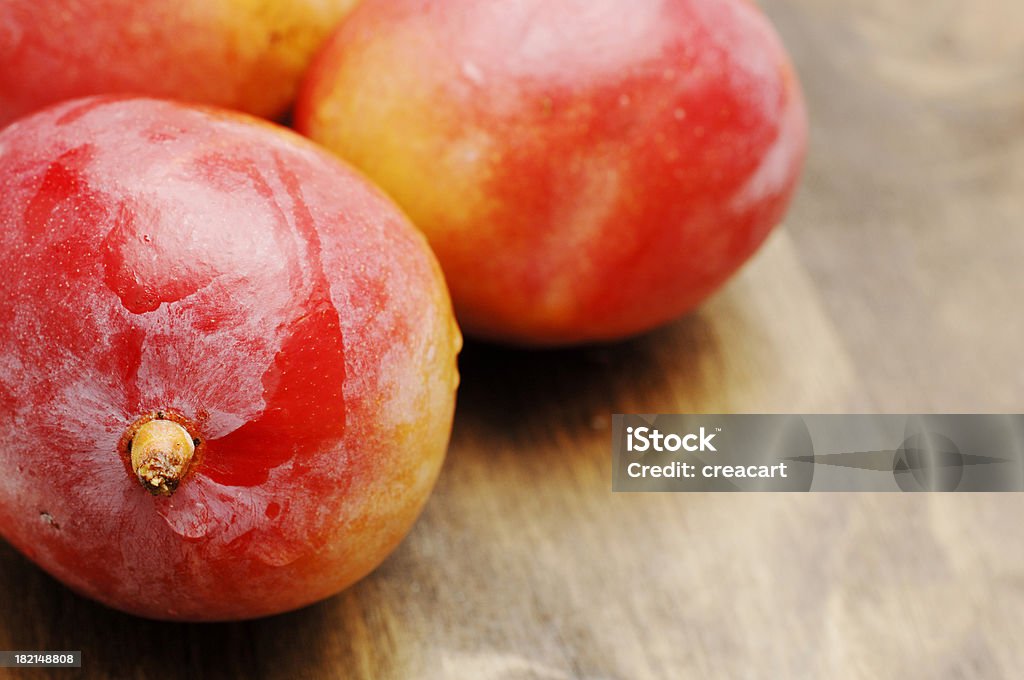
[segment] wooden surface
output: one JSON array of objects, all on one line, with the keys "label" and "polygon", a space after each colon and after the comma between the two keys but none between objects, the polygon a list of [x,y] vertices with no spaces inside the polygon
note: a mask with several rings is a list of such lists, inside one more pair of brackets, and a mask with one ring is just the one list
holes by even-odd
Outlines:
[{"label": "wooden surface", "polygon": [[[378,571],[342,595],[300,612],[248,623],[194,626],[153,623],[112,612],[67,592],[8,547],[0,544],[0,649],[83,649],[82,677],[143,678],[459,678],[504,680],[574,678],[1017,678],[1024,664],[1023,496],[610,494],[610,412],[809,412],[1023,411],[1024,399],[1024,13],[1018,0],[771,0],[763,3],[790,48],[806,88],[812,123],[812,146],[804,184],[785,225],[737,279],[696,314],[641,339],[607,348],[535,353],[468,345],[462,358],[463,384],[452,447],[436,493],[410,537]],[[75,670],[9,672],[15,678],[75,677]]]}]

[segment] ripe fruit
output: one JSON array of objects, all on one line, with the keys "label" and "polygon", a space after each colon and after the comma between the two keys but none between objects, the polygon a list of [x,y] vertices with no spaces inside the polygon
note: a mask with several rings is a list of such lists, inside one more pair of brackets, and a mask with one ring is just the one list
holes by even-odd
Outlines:
[{"label": "ripe fruit", "polygon": [[713,291],[750,256],[782,216],[796,183],[806,144],[806,119],[799,87],[783,49],[764,16],[747,0],[527,0],[511,3],[470,0],[365,0],[343,23],[314,62],[296,105],[296,127],[355,164],[389,192],[427,235],[442,263],[463,329],[482,336],[525,344],[555,344],[611,339],[647,330],[692,308]]},{"label": "ripe fruit", "polygon": [[99,97],[59,105],[7,127],[0,140],[0,419],[7,433],[0,447],[0,528],[8,541],[64,583],[113,607],[154,618],[208,620],[252,617],[295,608],[333,594],[370,571],[396,546],[422,508],[442,463],[451,425],[460,339],[441,274],[423,239],[384,196],[343,165],[291,132],[241,115],[152,100]]},{"label": "ripe fruit", "polygon": [[122,92],[176,98],[226,106],[266,117],[280,116],[292,102],[301,75],[324,38],[358,0],[80,0],[60,2],[32,0],[6,0],[0,4],[0,128],[23,114],[61,100],[93,94]]}]

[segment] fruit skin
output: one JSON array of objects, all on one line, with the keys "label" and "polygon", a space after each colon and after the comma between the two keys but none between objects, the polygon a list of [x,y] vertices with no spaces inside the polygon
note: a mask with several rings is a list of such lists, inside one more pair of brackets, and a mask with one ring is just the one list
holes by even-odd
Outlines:
[{"label": "fruit skin", "polygon": [[[0,449],[0,528],[7,540],[54,576],[81,593],[128,612],[161,619],[218,620],[259,616],[295,608],[331,595],[368,573],[396,546],[419,514],[442,464],[450,431],[457,378],[455,360],[461,341],[440,271],[424,240],[385,196],[342,163],[292,132],[237,114],[145,99],[100,97],[67,103],[22,120],[0,133],[0,402],[6,435]],[[196,458],[173,496],[151,496],[132,475],[121,437],[137,418],[165,408],[200,440]]]},{"label": "fruit skin", "polygon": [[54,3],[35,0],[4,0],[0,5],[0,127],[25,114],[61,100],[101,93],[126,93],[167,97],[224,106],[267,117],[281,116],[291,104],[301,76],[315,52],[334,26],[359,0],[63,0]]},{"label": "fruit skin", "polygon": [[752,254],[783,215],[796,184],[806,147],[806,117],[799,85],[779,40],[755,6],[743,0],[525,0],[514,3],[487,3],[474,0],[365,0],[342,24],[312,65],[296,104],[295,127],[350,161],[390,193],[427,235],[444,268],[463,331],[498,340],[537,346],[608,340],[648,330],[692,308],[723,283]]}]

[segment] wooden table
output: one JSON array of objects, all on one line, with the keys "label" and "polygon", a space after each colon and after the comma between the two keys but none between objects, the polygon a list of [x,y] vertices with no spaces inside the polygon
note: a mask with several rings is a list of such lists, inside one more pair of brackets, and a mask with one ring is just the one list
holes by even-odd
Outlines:
[{"label": "wooden table", "polygon": [[[526,353],[470,344],[461,359],[464,382],[450,454],[436,493],[407,542],[374,574],[338,597],[293,614],[230,625],[171,625],[138,620],[75,597],[3,544],[0,548],[0,649],[83,649],[82,677],[141,678],[446,678],[499,679],[728,677],[732,678],[1017,678],[1024,666],[1024,548],[1021,495],[894,495],[610,494],[610,412],[1020,412],[1024,405],[1024,11],[1018,0],[771,0],[763,3],[789,46],[805,84],[812,122],[812,146],[803,187],[784,225],[740,276],[698,312],[648,336],[615,347]],[[14,678],[73,678],[75,670],[8,672]]]}]

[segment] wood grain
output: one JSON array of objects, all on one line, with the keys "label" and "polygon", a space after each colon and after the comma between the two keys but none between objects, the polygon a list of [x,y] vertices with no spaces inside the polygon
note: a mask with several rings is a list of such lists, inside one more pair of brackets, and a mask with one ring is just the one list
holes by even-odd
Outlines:
[{"label": "wood grain", "polygon": [[[7,547],[0,544],[0,649],[83,649],[86,678],[458,678],[487,679],[624,678],[1015,678],[1024,664],[1024,544],[1017,520],[1024,508],[1021,495],[757,495],[610,494],[610,413],[615,412],[1022,411],[1024,396],[1024,7],[1010,0],[888,2],[881,0],[773,0],[763,3],[790,48],[805,86],[813,125],[806,179],[785,226],[733,283],[695,314],[648,336],[615,346],[530,353],[470,343],[462,358],[463,385],[451,451],[436,493],[410,537],[380,569],[348,592],[305,610],[264,620],[224,625],[173,625],[133,619],[72,595]],[[74,678],[75,670],[9,672],[11,678]]]}]

